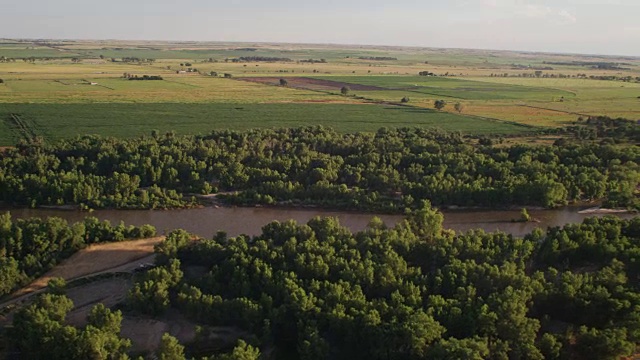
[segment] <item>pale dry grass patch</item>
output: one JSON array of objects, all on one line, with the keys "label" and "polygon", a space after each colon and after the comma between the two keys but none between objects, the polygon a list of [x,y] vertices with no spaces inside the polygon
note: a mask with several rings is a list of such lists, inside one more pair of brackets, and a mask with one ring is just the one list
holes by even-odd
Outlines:
[{"label": "pale dry grass patch", "polygon": [[78,252],[55,267],[44,275],[14,294],[15,297],[45,288],[49,280],[57,277],[62,278],[68,281],[90,275],[108,271],[125,271],[129,269],[117,269],[133,262],[153,255],[154,246],[162,241],[165,237],[154,237],[146,239],[98,244],[92,245]]}]

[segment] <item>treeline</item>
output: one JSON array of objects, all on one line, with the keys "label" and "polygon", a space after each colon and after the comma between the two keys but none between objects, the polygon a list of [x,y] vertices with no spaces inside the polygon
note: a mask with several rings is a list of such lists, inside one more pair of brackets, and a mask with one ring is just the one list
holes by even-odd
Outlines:
[{"label": "treeline", "polygon": [[293,60],[289,58],[257,56],[245,56],[247,57],[242,57],[231,59],[231,61],[235,63],[236,62],[293,62]]},{"label": "treeline", "polygon": [[640,219],[622,220],[612,217],[586,219],[584,223],[549,229],[547,233],[539,229],[521,239],[502,233],[486,233],[481,230],[458,234],[442,229],[443,216],[424,203],[422,208],[408,214],[407,220],[390,229],[375,217],[364,232],[352,233],[332,218],[315,218],[303,226],[291,221],[266,225],[261,236],[228,238],[221,232],[211,240],[188,241],[189,235],[180,230],[172,234],[156,248],[159,266],[141,278],[129,295],[130,307],[151,315],[159,315],[171,308],[177,309],[201,326],[234,327],[252,335],[247,340],[260,349],[267,350],[277,359],[587,359],[616,359],[633,354],[640,340],[640,288],[637,281],[640,274]]},{"label": "treeline", "polygon": [[538,70],[543,70],[547,71],[550,70],[554,70],[554,68],[552,67],[545,67],[526,65],[513,63],[509,66],[511,66],[511,69],[517,70],[519,69]]},{"label": "treeline", "polygon": [[0,63],[3,63],[16,62],[16,59],[14,58],[9,58],[5,56],[0,56]]},{"label": "treeline", "polygon": [[88,245],[102,242],[121,241],[127,239],[145,238],[155,236],[156,232],[154,226],[146,225],[140,227],[126,226],[122,223],[113,227],[108,221],[101,222],[96,217],[88,217],[82,222],[69,224],[63,219],[54,217],[45,219],[35,218],[12,220],[11,215],[7,213],[0,216],[0,296],[8,294],[43,274],[61,261]]},{"label": "treeline", "polygon": [[327,63],[326,59],[313,59],[309,58],[311,59],[305,59],[297,61],[300,63],[309,63],[313,64],[318,63]]},{"label": "treeline", "polygon": [[[583,140],[599,140],[604,143],[616,144],[625,142],[640,143],[640,127],[639,123],[620,118],[612,118],[601,116],[598,117],[578,118],[577,122],[573,125],[554,131],[566,134],[572,134],[576,139]],[[565,143],[567,139],[563,139],[560,143]]]},{"label": "treeline", "polygon": [[381,129],[376,133],[340,134],[330,129],[319,127],[238,132],[223,130],[204,136],[177,136],[172,133],[127,140],[87,136],[54,144],[23,143],[0,154],[0,200],[10,204],[28,206],[78,204],[83,208],[167,208],[192,206],[196,199],[181,194],[207,194],[219,191],[233,192],[219,198],[232,204],[249,205],[257,204],[286,205],[312,204],[326,207],[372,211],[399,212],[418,206],[422,200],[429,200],[436,206],[469,206],[500,207],[515,205],[554,207],[574,200],[606,198],[612,204],[623,207],[636,207],[635,189],[640,179],[640,150],[635,146],[619,146],[589,142],[576,142],[563,145],[531,145],[492,146],[490,141],[479,144],[458,134],[418,129]]},{"label": "treeline", "polygon": [[154,75],[144,75],[141,77],[137,76],[139,75],[136,75],[128,77],[128,80],[163,80],[162,76]]},{"label": "treeline", "polygon": [[558,62],[543,61],[543,64],[557,65],[570,66],[580,66],[589,67],[594,69],[617,70],[629,70],[620,66],[623,65],[630,66],[633,64],[625,63],[598,62],[584,61]]},{"label": "treeline", "polygon": [[640,77],[627,76],[609,75],[589,75],[581,73],[570,75],[572,74],[554,73],[544,73],[543,75],[541,70],[537,70],[534,72],[528,72],[515,74],[503,73],[492,73],[488,76],[493,77],[508,77],[531,78],[558,78],[563,79],[576,78],[580,79],[601,80],[611,81],[634,82],[640,82]]},{"label": "treeline", "polygon": [[384,57],[362,56],[357,59],[363,60],[382,61],[393,61],[398,60],[397,58],[393,57]]},{"label": "treeline", "polygon": [[[153,63],[157,60],[156,59],[150,58],[148,58],[128,57],[122,57],[119,62],[132,63]],[[115,58],[111,58],[111,62],[117,62],[119,61]]]},{"label": "treeline", "polygon": [[640,76],[635,77],[629,76],[607,75],[593,75],[581,74],[577,74],[576,77],[584,79],[601,80],[613,81],[634,82],[640,82]]}]

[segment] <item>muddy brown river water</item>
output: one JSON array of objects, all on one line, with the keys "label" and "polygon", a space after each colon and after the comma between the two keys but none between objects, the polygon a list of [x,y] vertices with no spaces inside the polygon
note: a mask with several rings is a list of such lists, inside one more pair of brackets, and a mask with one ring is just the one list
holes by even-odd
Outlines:
[{"label": "muddy brown river water", "polygon": [[[204,237],[210,237],[220,230],[225,231],[231,236],[242,234],[255,235],[260,234],[262,226],[274,220],[283,221],[291,219],[303,224],[315,216],[329,216],[338,217],[341,224],[354,231],[359,231],[364,229],[373,216],[379,216],[388,226],[392,226],[404,218],[400,215],[383,215],[311,209],[246,208],[238,207],[206,207],[198,209],[172,210],[167,211],[135,210],[98,210],[90,213],[86,212],[44,209],[0,209],[0,212],[10,211],[14,218],[58,216],[71,222],[80,221],[87,216],[94,216],[102,220],[108,220],[114,224],[124,221],[126,225],[137,225],[150,224],[156,227],[159,233],[180,228]],[[529,210],[530,215],[540,221],[536,223],[526,223],[512,222],[512,219],[518,219],[520,212],[516,210],[464,211],[445,211],[444,227],[458,231],[466,231],[472,229],[482,229],[489,232],[498,230],[518,236],[523,236],[537,227],[545,228],[579,222],[590,216],[604,216],[580,214],[581,207],[565,207],[560,209],[546,210]],[[633,214],[615,214],[622,218],[632,218]]]}]

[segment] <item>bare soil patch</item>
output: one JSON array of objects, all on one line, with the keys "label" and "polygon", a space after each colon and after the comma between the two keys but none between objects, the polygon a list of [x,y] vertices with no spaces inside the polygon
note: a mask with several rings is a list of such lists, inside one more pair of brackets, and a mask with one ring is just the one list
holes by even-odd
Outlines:
[{"label": "bare soil patch", "polygon": [[191,342],[195,339],[196,335],[195,329],[196,325],[185,318],[175,310],[170,310],[167,314],[160,319],[140,318],[125,317],[122,322],[121,335],[132,340],[132,347],[131,351],[134,353],[148,353],[156,350],[160,343],[163,334],[168,333],[175,337],[183,344]]},{"label": "bare soil patch", "polygon": [[630,211],[626,209],[611,209],[605,208],[595,207],[587,209],[583,210],[577,212],[580,214],[614,214],[627,213]]},{"label": "bare soil patch", "polygon": [[121,332],[121,336],[132,340],[132,345],[131,351],[134,353],[146,353],[154,351],[159,345],[163,334],[169,331],[169,325],[164,322],[152,319],[133,319],[125,317],[122,322]]},{"label": "bare soil patch", "polygon": [[[303,77],[284,77],[287,81],[287,86],[293,88],[324,91],[340,91],[342,87],[346,86],[355,91],[369,91],[388,90],[388,89],[380,87],[328,80]],[[277,86],[280,84],[280,77],[241,77],[240,80],[258,83]]]},{"label": "bare soil patch", "polygon": [[67,295],[74,303],[75,307],[67,316],[67,323],[76,326],[81,327],[86,325],[86,318],[92,308],[97,304],[101,303],[110,308],[125,300],[128,291],[132,284],[131,279],[115,278],[88,284],[76,288],[72,288],[67,291]]},{"label": "bare soil patch", "polygon": [[78,252],[26,287],[15,293],[14,297],[20,296],[35,291],[45,288],[50,279],[56,277],[61,277],[68,281],[85,276],[108,271],[112,272],[123,271],[131,271],[140,264],[135,261],[145,259],[146,262],[153,259],[146,259],[153,255],[153,249],[155,245],[162,241],[165,237],[154,237],[154,238],[92,245]]}]

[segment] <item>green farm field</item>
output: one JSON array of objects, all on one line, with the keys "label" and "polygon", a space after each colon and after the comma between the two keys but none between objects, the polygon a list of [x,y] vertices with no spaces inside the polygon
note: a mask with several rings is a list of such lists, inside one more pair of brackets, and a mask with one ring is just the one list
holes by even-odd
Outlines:
[{"label": "green farm field", "polygon": [[16,144],[16,139],[17,139],[21,136],[17,133],[14,133],[14,132],[11,127],[3,122],[0,122],[0,146],[10,146]]},{"label": "green farm field", "polygon": [[555,101],[542,104],[530,104],[534,105],[540,105],[552,110],[587,115],[606,115],[612,117],[621,117],[631,119],[640,119],[640,83],[625,83],[610,81],[583,79],[523,79],[501,78],[483,78],[482,81],[504,84],[533,87],[538,86],[557,89],[573,93],[575,96],[565,96],[562,102]]},{"label": "green farm field", "polygon": [[430,107],[435,99],[443,99],[449,103],[448,110],[453,112],[452,105],[458,102],[464,105],[463,113],[538,126],[556,126],[572,122],[579,116],[606,116],[633,119],[640,119],[640,83],[623,83],[611,81],[584,79],[522,78],[479,77],[466,78],[417,77],[405,76],[317,76],[313,78],[333,81],[341,83],[380,87],[385,89],[369,91],[365,90],[354,91],[357,95],[380,101],[397,101],[403,97],[410,97],[412,104],[422,107]]},{"label": "green farm field", "polygon": [[202,134],[218,129],[244,130],[254,128],[313,126],[319,125],[333,128],[341,132],[373,132],[382,127],[422,127],[476,134],[524,134],[532,132],[530,127],[426,109],[368,104],[228,104],[222,103],[208,104],[155,103],[133,104],[114,103],[110,104],[1,104],[0,109],[0,130],[2,134],[0,145],[10,145],[30,135],[18,128],[9,118],[17,113],[33,134],[52,140],[68,138],[86,134],[95,134],[118,137],[132,137],[150,134],[153,129],[163,132],[174,131],[179,134]]}]

